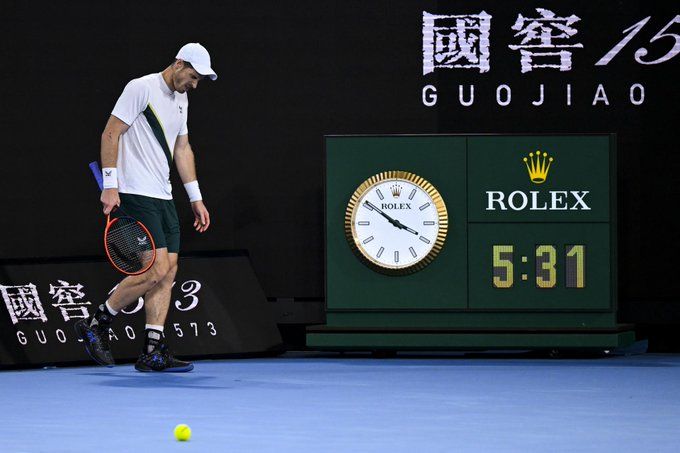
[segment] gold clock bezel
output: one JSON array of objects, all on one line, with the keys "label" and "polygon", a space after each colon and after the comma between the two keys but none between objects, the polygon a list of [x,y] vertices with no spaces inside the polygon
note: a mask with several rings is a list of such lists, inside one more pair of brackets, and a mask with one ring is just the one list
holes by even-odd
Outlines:
[{"label": "gold clock bezel", "polygon": [[[346,238],[354,254],[366,265],[373,270],[386,275],[407,275],[420,271],[432,262],[440,252],[444,244],[448,231],[448,224],[449,220],[446,206],[440,193],[433,185],[423,178],[411,172],[396,170],[379,173],[368,178],[355,190],[348,203],[346,208],[344,225]],[[421,188],[430,196],[437,210],[439,230],[435,241],[430,252],[415,263],[405,266],[394,266],[386,265],[375,260],[369,255],[365,253],[356,234],[355,225],[356,210],[360,206],[358,202],[365,192],[369,191],[374,186],[387,180],[400,180],[407,181]]]}]

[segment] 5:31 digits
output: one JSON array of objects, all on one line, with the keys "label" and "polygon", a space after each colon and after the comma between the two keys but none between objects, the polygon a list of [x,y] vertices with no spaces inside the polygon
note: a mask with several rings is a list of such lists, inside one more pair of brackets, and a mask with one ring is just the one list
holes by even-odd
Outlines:
[{"label": "5:31 digits", "polygon": [[[548,289],[557,287],[558,283],[558,257],[557,248],[553,245],[536,245],[534,252],[535,286],[539,288]],[[515,245],[493,245],[493,287],[501,289],[512,288],[515,283]],[[586,247],[582,244],[570,244],[564,246],[564,288],[585,288],[585,279]],[[520,266],[522,282],[527,281],[529,274]],[[528,266],[528,256],[521,256],[521,266]]]}]

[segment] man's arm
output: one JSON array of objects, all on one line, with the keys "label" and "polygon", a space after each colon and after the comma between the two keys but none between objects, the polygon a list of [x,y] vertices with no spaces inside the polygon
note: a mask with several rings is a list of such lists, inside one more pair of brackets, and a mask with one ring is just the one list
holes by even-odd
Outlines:
[{"label": "man's arm", "polygon": [[[116,168],[118,153],[118,145],[120,136],[128,130],[129,126],[115,116],[111,115],[102,134],[101,141],[101,162],[103,168]],[[120,200],[117,188],[110,188],[102,190],[101,201],[103,204],[103,212],[107,216],[115,206],[120,206]]]},{"label": "man's arm", "polygon": [[[176,141],[173,154],[177,169],[181,179],[186,188],[188,184],[193,183],[198,191],[194,154],[188,141],[188,135],[179,135]],[[190,203],[195,216],[194,227],[197,231],[202,233],[207,230],[210,224],[210,217],[208,211],[201,198]]]}]

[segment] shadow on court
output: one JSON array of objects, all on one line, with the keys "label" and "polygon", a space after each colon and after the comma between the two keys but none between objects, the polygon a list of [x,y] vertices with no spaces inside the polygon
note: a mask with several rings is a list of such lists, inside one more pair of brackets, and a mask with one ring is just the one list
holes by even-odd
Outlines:
[{"label": "shadow on court", "polygon": [[93,385],[124,388],[174,388],[206,390],[227,389],[234,388],[229,386],[209,385],[216,379],[214,376],[196,375],[185,374],[181,375],[166,373],[141,373],[135,372],[135,374],[123,373],[92,372],[81,374],[84,376],[92,376],[101,377],[107,379],[97,382],[93,382]]}]

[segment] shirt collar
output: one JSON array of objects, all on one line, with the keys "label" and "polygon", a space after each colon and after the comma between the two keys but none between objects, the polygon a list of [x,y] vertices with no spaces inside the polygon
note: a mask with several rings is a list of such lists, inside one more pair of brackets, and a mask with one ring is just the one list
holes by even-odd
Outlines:
[{"label": "shirt collar", "polygon": [[164,94],[169,95],[174,95],[174,91],[169,88],[162,75],[162,73],[159,73],[158,76],[159,82],[162,90]]}]

